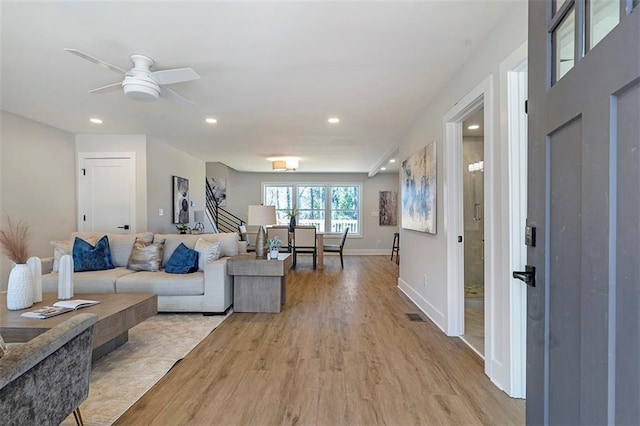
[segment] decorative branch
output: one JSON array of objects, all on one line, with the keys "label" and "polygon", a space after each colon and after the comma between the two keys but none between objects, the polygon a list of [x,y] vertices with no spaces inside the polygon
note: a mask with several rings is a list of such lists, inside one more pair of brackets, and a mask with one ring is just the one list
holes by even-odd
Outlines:
[{"label": "decorative branch", "polygon": [[22,221],[14,222],[10,216],[7,216],[7,228],[0,230],[0,246],[2,247],[2,251],[7,257],[10,260],[17,264],[25,264],[30,256],[28,253],[28,244],[29,228],[27,224]]}]

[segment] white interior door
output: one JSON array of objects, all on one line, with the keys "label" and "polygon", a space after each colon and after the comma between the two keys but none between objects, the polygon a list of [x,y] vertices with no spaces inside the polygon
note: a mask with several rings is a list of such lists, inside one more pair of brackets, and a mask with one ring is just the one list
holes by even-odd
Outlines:
[{"label": "white interior door", "polygon": [[78,191],[78,229],[82,231],[95,231],[117,233],[127,233],[135,231],[135,160],[132,154],[118,155],[79,153]]}]

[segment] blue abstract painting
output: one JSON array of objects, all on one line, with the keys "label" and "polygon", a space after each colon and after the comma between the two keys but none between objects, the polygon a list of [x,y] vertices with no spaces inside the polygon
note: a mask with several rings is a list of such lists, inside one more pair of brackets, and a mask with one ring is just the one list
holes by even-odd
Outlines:
[{"label": "blue abstract painting", "polygon": [[437,171],[436,154],[436,143],[434,141],[401,163],[400,177],[402,208],[402,228],[436,234],[436,193],[437,189],[436,180]]}]

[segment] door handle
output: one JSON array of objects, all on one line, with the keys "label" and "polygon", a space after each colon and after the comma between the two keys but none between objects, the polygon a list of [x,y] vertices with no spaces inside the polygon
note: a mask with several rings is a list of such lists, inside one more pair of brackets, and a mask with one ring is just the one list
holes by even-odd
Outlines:
[{"label": "door handle", "polygon": [[129,230],[130,226],[129,228],[129,225],[122,225],[124,226],[119,226],[116,228],[120,229]]},{"label": "door handle", "polygon": [[514,279],[518,279],[522,281],[526,284],[530,286],[535,287],[535,266],[525,265],[525,271],[513,271],[512,275]]}]

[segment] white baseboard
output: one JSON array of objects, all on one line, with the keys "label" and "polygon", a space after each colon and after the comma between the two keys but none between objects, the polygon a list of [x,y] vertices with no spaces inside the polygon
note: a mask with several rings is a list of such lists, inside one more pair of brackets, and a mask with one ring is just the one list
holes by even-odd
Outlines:
[{"label": "white baseboard", "polygon": [[439,328],[446,334],[445,327],[446,322],[444,314],[441,312],[414,290],[410,285],[400,278],[398,278],[398,288]]}]

